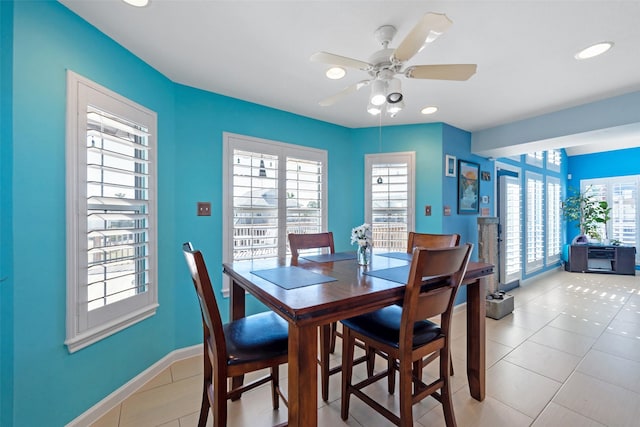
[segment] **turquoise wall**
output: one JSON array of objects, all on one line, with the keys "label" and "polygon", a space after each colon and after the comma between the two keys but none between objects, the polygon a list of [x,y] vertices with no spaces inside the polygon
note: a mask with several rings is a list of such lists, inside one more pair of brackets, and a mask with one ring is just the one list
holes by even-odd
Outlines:
[{"label": "turquoise wall", "polygon": [[[633,175],[640,175],[640,148],[626,149],[568,157],[568,173],[571,174],[571,178],[568,182],[568,188],[580,189],[580,180],[587,179]],[[567,241],[570,242],[579,234],[578,228],[571,224],[567,229]],[[640,108],[636,105],[636,109]]]},{"label": "turquoise wall", "polygon": [[[60,4],[53,1],[0,1],[2,112],[0,175],[2,182],[0,228],[2,243],[2,273],[0,327],[2,331],[0,364],[2,375],[0,423],[4,426],[65,425],[176,348],[198,344],[201,339],[200,318],[193,290],[180,251],[181,243],[189,239],[204,252],[208,263],[215,272],[221,264],[222,135],[224,131],[328,150],[329,162],[328,228],[335,232],[337,250],[348,250],[350,230],[364,219],[364,154],[379,152],[378,128],[349,129],[173,83]],[[66,305],[65,123],[66,69],[72,70],[158,113],[159,306],[157,315],[71,355],[64,346]],[[443,152],[468,160],[481,161],[469,153],[470,133],[440,124],[391,126],[383,129],[382,152],[416,151],[416,231],[438,232],[464,229],[463,240],[476,242],[475,215],[457,217],[454,201],[448,201],[452,180],[443,180]],[[212,201],[212,217],[195,216],[196,201]],[[452,217],[442,218],[443,200],[452,205]],[[433,205],[432,217],[422,216],[425,204]],[[253,312],[262,308],[253,300],[248,306]],[[212,274],[215,287],[219,289],[220,275]],[[223,317],[227,318],[227,303],[222,300]],[[38,401],[38,410],[33,410],[33,401]]]},{"label": "turquoise wall", "polygon": [[12,187],[11,183],[12,165],[12,71],[13,3],[2,1],[0,5],[0,152],[0,379],[0,425],[10,425],[13,413],[11,397],[13,385],[13,323],[13,294],[12,255],[11,246],[12,238],[11,219]]}]

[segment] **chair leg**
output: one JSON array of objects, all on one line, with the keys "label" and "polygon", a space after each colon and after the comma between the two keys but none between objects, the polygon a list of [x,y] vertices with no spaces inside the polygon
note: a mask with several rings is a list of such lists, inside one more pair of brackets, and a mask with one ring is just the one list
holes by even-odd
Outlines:
[{"label": "chair leg", "polygon": [[343,326],[342,338],[343,342],[342,347],[343,348],[342,355],[342,378],[341,411],[341,417],[344,421],[348,419],[350,396],[350,389],[352,382],[352,375],[355,340],[351,335],[349,328]]},{"label": "chair leg", "polygon": [[272,399],[273,409],[275,410],[279,409],[279,396],[277,392],[279,385],[279,367],[280,366],[276,365],[271,368],[272,384]]},{"label": "chair leg", "polygon": [[212,403],[213,427],[225,427],[227,423],[227,392],[226,375],[215,372],[213,374],[213,381],[208,390],[209,398]]},{"label": "chair leg", "polygon": [[210,407],[210,404],[208,394],[208,388],[206,382],[203,387],[203,391],[201,407],[198,424],[198,427],[205,427],[206,425]]},{"label": "chair leg", "polygon": [[332,355],[335,351],[336,343],[336,339],[338,334],[337,329],[337,322],[332,322],[334,323],[331,323],[330,346],[330,352]]},{"label": "chair leg", "polygon": [[396,377],[395,375],[396,371],[395,360],[388,356],[387,357],[388,366],[387,364],[388,373],[387,377],[388,383],[388,393],[390,394],[394,394],[395,392],[395,383]]},{"label": "chair leg", "polygon": [[456,423],[451,395],[449,374],[451,368],[450,364],[451,360],[450,357],[447,357],[448,349],[441,349],[441,357],[440,375],[444,380],[444,384],[441,390],[441,401],[443,408],[446,426],[449,427],[456,427]]},{"label": "chair leg", "polygon": [[331,325],[322,325],[320,328],[320,361],[319,359],[321,378],[321,391],[323,401],[328,401],[329,373],[330,368],[329,364],[330,346]]},{"label": "chair leg", "polygon": [[412,395],[413,385],[412,371],[413,365],[410,361],[400,361],[399,366],[399,386],[400,422],[400,427],[413,427],[413,419],[412,415],[413,397]]}]

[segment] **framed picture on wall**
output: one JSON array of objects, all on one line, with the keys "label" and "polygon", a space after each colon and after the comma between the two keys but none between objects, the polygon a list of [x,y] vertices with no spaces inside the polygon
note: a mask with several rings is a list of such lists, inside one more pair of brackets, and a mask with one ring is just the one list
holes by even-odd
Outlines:
[{"label": "framed picture on wall", "polygon": [[458,172],[458,214],[475,214],[479,213],[479,177],[480,169],[479,164],[462,160],[458,160],[457,166]]},{"label": "framed picture on wall", "polygon": [[446,155],[445,158],[445,176],[451,177],[455,177],[456,175],[456,157],[451,155]]}]

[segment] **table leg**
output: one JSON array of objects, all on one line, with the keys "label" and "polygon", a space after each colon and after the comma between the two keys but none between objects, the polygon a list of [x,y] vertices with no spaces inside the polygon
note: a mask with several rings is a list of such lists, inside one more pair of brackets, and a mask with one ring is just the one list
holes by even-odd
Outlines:
[{"label": "table leg", "polygon": [[486,284],[484,278],[480,278],[475,283],[467,285],[467,374],[470,392],[471,396],[480,402],[485,399],[485,380],[486,371],[485,348],[485,321],[486,309],[485,305],[486,291]]},{"label": "table leg", "polygon": [[289,399],[288,418],[288,427],[317,427],[317,411],[318,407],[317,396],[317,331],[318,327],[313,325],[300,327],[290,323],[289,328],[288,380]]},{"label": "table leg", "polygon": [[[230,292],[230,320],[236,320],[245,317],[245,290],[234,281],[232,280]],[[229,378],[230,386],[233,389],[243,386],[244,375]],[[241,396],[237,396],[231,400],[238,400]]]}]

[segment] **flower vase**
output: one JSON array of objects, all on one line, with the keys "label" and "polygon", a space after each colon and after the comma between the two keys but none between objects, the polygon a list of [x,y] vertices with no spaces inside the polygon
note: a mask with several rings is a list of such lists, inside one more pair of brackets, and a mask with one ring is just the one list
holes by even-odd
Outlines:
[{"label": "flower vase", "polygon": [[367,266],[370,264],[371,260],[371,247],[369,246],[359,246],[358,249],[357,254],[357,258],[358,264],[363,266]]}]

